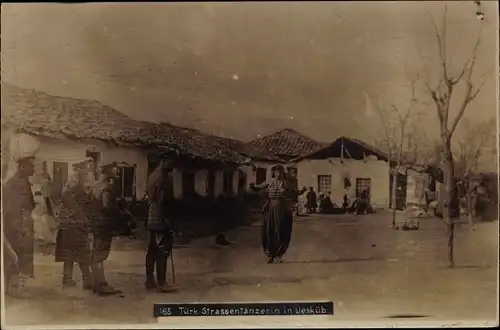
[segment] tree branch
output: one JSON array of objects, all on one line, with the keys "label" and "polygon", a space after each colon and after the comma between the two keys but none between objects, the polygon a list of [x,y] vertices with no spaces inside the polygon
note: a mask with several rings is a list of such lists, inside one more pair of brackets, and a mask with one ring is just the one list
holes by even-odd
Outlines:
[{"label": "tree branch", "polygon": [[450,129],[450,133],[453,134],[455,131],[461,118],[462,118],[466,109],[470,102],[474,100],[482,89],[485,83],[485,80],[483,80],[479,87],[474,91],[473,90],[473,85],[470,81],[470,77],[469,77],[467,86],[466,95],[461,105],[459,112],[455,118]]},{"label": "tree branch", "polygon": [[459,83],[464,76],[467,71],[471,69],[472,64],[470,62],[475,63],[476,55],[477,55],[477,51],[481,42],[482,30],[483,25],[481,21],[478,36],[472,51],[470,55],[467,59],[461,71],[455,79],[452,79],[452,84],[456,85],[457,84]]},{"label": "tree branch", "polygon": [[[431,23],[433,27],[436,38],[438,45],[439,50],[440,64],[442,68],[444,79],[446,83],[448,81],[447,60],[445,56],[446,52],[445,48],[446,44],[445,40],[442,39],[446,37],[446,35],[442,36],[440,32],[439,31],[433,16],[428,12],[427,13],[430,18]],[[443,17],[443,22],[446,23],[447,10],[447,6],[445,6],[445,11]],[[446,33],[446,29],[445,24],[442,28],[442,32]]]}]

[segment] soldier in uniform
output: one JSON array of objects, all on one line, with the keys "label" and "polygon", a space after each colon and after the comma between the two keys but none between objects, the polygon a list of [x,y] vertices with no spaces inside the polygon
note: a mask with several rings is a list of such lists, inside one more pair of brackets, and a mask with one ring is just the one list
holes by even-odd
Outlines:
[{"label": "soldier in uniform", "polygon": [[108,170],[110,166],[101,166],[100,177],[97,182],[92,186],[90,198],[91,202],[90,227],[92,239],[91,254],[91,264],[93,279],[93,292],[99,295],[110,295],[122,293],[121,291],[114,288],[108,284],[105,277],[104,266],[104,262],[109,256],[111,248],[112,240],[115,235],[116,222],[120,220],[120,213],[117,206],[116,197],[111,180],[111,176]]},{"label": "soldier in uniform", "polygon": [[[174,161],[163,161],[158,167],[148,178],[147,187],[148,204],[149,204],[146,222],[147,228],[149,232],[149,243],[146,256],[146,281],[145,286],[147,290],[157,289],[160,292],[169,293],[178,291],[177,289],[167,284],[167,262],[168,258],[171,254],[173,245],[173,225],[170,218],[166,216],[165,203],[165,191],[168,175],[174,168]],[[154,274],[156,267],[156,280]]]},{"label": "soldier in uniform", "polygon": [[56,240],[55,255],[55,262],[63,262],[63,287],[71,287],[77,285],[73,278],[74,263],[77,263],[82,274],[83,282],[83,288],[89,291],[92,287],[89,257],[90,258],[87,208],[89,201],[89,197],[85,190],[84,183],[84,179],[87,169],[87,159],[73,165],[74,172],[70,175],[62,190],[59,210],[57,217],[59,222]]}]

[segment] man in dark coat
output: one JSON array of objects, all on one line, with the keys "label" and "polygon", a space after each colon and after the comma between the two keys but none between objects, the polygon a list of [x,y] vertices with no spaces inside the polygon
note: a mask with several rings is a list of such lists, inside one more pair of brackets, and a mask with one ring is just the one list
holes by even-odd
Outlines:
[{"label": "man in dark coat", "polygon": [[11,293],[16,294],[20,286],[22,286],[22,278],[34,278],[34,224],[31,214],[35,206],[34,200],[29,179],[34,173],[34,155],[17,159],[17,171],[12,178],[8,179],[3,189],[3,207],[2,211],[3,231],[3,242],[5,251],[4,258],[5,289],[7,293]]},{"label": "man in dark coat", "polygon": [[91,193],[91,211],[90,219],[91,223],[92,243],[91,259],[93,280],[93,291],[99,295],[109,295],[121,293],[121,291],[114,288],[108,284],[105,277],[104,266],[104,262],[109,256],[111,248],[112,240],[116,234],[115,230],[121,217],[121,213],[118,207],[116,199],[116,191],[114,191],[110,175],[106,172],[106,165],[101,168],[101,174],[99,179],[92,188]]},{"label": "man in dark coat", "polygon": [[307,213],[312,214],[310,213],[315,213],[317,206],[317,195],[313,187],[310,187],[308,192],[307,193]]}]

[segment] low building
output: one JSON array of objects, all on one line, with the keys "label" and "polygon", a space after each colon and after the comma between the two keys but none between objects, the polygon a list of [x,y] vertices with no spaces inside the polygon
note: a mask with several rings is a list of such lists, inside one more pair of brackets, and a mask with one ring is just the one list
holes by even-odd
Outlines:
[{"label": "low building", "polygon": [[[39,142],[40,148],[37,154],[36,163],[37,173],[43,168],[51,177],[56,187],[62,188],[64,184],[73,170],[73,164],[86,157],[92,157],[100,164],[114,162],[122,164],[120,169],[122,174],[122,188],[121,195],[128,199],[143,195],[146,187],[147,165],[147,160],[140,148],[144,143],[143,130],[142,126],[137,122],[112,108],[95,101],[53,96],[42,92],[18,87],[2,83],[2,144],[8,145],[10,139],[17,134],[24,133],[36,138]],[[3,161],[8,161],[8,155],[4,154],[2,158],[7,157]],[[33,183],[37,185],[36,174]]]},{"label": "low building", "polygon": [[369,189],[371,196],[371,203],[376,207],[388,207],[390,197],[390,178],[387,154],[359,140],[346,137],[340,137],[332,143],[305,156],[299,157],[293,160],[298,169],[298,181],[300,187],[312,187],[319,193],[330,193],[331,202],[341,206],[345,194],[351,201],[360,195],[362,189]]},{"label": "low building", "polygon": [[181,163],[174,171],[169,183],[171,194],[178,199],[194,194],[203,197],[217,197],[223,195],[235,195],[247,191],[248,181],[244,170],[250,163],[250,158],[231,147],[226,139],[203,133],[194,129],[175,126],[168,123],[157,124],[145,123],[148,127],[149,134],[155,138],[155,144],[143,149],[147,153],[148,173],[152,172],[159,164],[164,154],[169,150],[177,150],[180,156]]},{"label": "low building", "polygon": [[[223,194],[236,194],[248,185],[247,178],[241,174],[249,165],[247,158],[231,147],[220,138],[191,129],[167,124],[158,125],[153,123],[137,121],[110,107],[94,101],[53,96],[39,91],[25,89],[2,83],[2,144],[7,145],[14,134],[28,134],[38,140],[41,147],[37,155],[36,166],[39,173],[43,168],[51,177],[57,189],[62,187],[73,170],[72,165],[86,157],[93,157],[98,164],[116,162],[120,168],[122,182],[121,195],[126,199],[140,199],[145,195],[148,173],[158,165],[160,157],[167,150],[177,150],[181,157],[181,164],[173,172],[171,179],[172,194],[178,199],[195,192],[201,196],[219,196]],[[2,160],[8,159],[4,147]],[[37,185],[36,174],[33,183]]]},{"label": "low building", "polygon": [[316,141],[292,129],[286,128],[270,135],[265,136],[250,142],[247,145],[258,151],[262,155],[266,155],[266,157],[254,157],[253,168],[254,175],[251,177],[255,183],[259,184],[269,179],[272,175],[271,170],[272,166],[279,164],[287,164],[288,167],[294,167],[299,170],[289,161],[296,158],[307,155],[314,151],[326,146],[327,144]]}]

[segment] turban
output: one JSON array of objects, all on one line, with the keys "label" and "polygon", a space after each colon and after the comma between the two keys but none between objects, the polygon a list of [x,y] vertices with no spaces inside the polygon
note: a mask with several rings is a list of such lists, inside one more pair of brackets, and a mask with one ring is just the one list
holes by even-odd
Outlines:
[{"label": "turban", "polygon": [[2,167],[5,166],[6,173],[2,168],[3,180],[7,180],[13,176],[16,172],[18,167],[17,163],[30,158],[34,158],[40,147],[40,142],[37,138],[24,133],[12,133],[10,136],[6,134],[2,136],[2,142],[6,142],[7,147],[2,150]]},{"label": "turban", "polygon": [[35,157],[35,153],[36,154],[40,148],[40,141],[36,138],[24,133],[20,133],[18,134],[14,134],[11,136],[9,148],[10,157],[15,161],[20,161],[24,159]]}]

